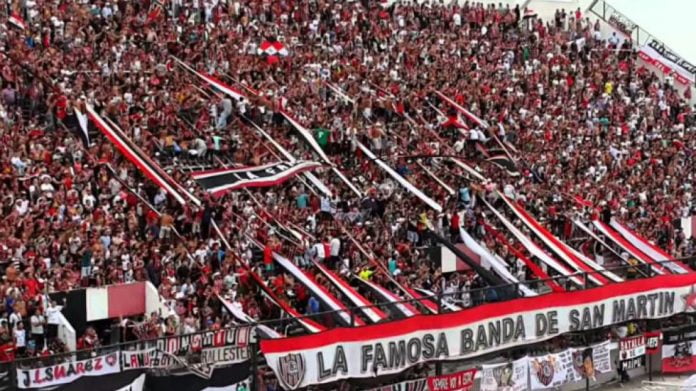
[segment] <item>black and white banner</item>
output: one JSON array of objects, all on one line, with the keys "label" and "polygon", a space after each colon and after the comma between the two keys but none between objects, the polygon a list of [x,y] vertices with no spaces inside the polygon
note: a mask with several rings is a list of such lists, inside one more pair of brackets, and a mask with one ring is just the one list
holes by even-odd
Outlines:
[{"label": "black and white banner", "polygon": [[529,376],[528,365],[529,357],[526,356],[512,362],[488,365],[483,365],[481,372],[482,376],[480,386],[480,391],[524,391],[528,389]]},{"label": "black and white banner", "polygon": [[106,117],[100,116],[96,110],[90,105],[86,105],[87,116],[106,138],[110,140],[125,157],[130,161],[147,177],[182,204],[186,203],[184,196],[188,197],[195,204],[200,205],[200,201],[177,183],[156,163],[151,159],[131,140],[126,135],[117,125]]},{"label": "black and white banner", "polygon": [[216,368],[211,377],[206,379],[190,373],[176,374],[169,373],[165,371],[156,373],[139,371],[127,371],[119,374],[93,378],[99,382],[76,384],[70,384],[66,388],[60,387],[58,391],[81,391],[85,390],[94,391],[170,391],[174,390],[207,391],[251,391],[251,372],[248,364],[237,364],[228,366]]},{"label": "black and white banner", "polygon": [[639,53],[641,58],[652,65],[658,67],[665,73],[675,72],[677,80],[684,84],[693,85],[696,80],[696,65],[692,64],[675,53],[668,48],[662,43],[652,38],[648,43],[642,46]]},{"label": "black and white banner", "polygon": [[388,385],[374,388],[366,391],[428,391],[427,377],[426,378],[418,379],[410,380]]},{"label": "black and white banner", "polygon": [[120,372],[120,367],[118,353],[114,352],[109,354],[93,357],[85,360],[65,362],[46,367],[27,369],[17,368],[17,378],[18,388],[23,389],[53,386],[72,382],[84,376],[101,376]]},{"label": "black and white banner", "polygon": [[506,171],[509,176],[515,177],[520,175],[519,169],[517,167],[515,162],[505,154],[500,154],[491,156],[486,159],[486,161]]},{"label": "black and white banner", "polygon": [[178,375],[165,373],[161,377],[158,374],[148,373],[145,383],[145,391],[165,391],[180,390],[203,391],[251,391],[251,381],[250,376],[252,376],[249,363],[247,362],[215,368],[210,378],[202,378],[192,373]]},{"label": "black and white banner", "polygon": [[440,205],[434,200],[428,196],[398,173],[382,160],[380,159],[364,145],[360,141],[354,140],[357,146],[365,155],[369,159],[377,164],[389,175],[408,191],[423,201],[427,205],[438,212],[442,212],[442,206]]},{"label": "black and white banner", "polygon": [[168,337],[156,341],[154,345],[140,349],[121,351],[121,359],[123,370],[148,369],[166,369],[171,372],[177,370],[182,370],[196,374],[204,378],[209,378],[216,366],[244,362],[248,361],[250,356],[249,347],[251,327],[239,327],[229,329],[210,331],[188,335]]},{"label": "black and white banner", "polygon": [[[369,325],[361,328],[334,328],[320,334],[261,341],[261,349],[284,388],[293,389],[351,378],[367,378],[398,373],[412,366],[425,362],[468,359],[506,349],[538,343],[566,333],[589,330],[638,319],[659,319],[694,310],[688,297],[693,296],[692,287],[696,282],[696,274],[658,276],[645,280],[625,282],[578,292],[569,291],[488,304],[485,311],[475,308],[440,315],[416,316],[384,324]],[[598,345],[590,356],[594,362],[603,361],[598,359]]]},{"label": "black and white banner", "polygon": [[639,235],[617,220],[613,218],[610,222],[610,226],[623,236],[623,237],[640,251],[657,262],[662,262],[662,265],[669,269],[672,273],[688,273],[692,271],[688,266],[676,259],[644,238]]},{"label": "black and white banner", "polygon": [[639,335],[631,337],[624,338],[619,341],[619,356],[620,364],[624,370],[629,370],[643,366],[646,352],[646,339],[644,335]]},{"label": "black and white banner", "polygon": [[321,163],[302,161],[295,162],[281,162],[264,165],[239,168],[228,168],[217,170],[195,172],[191,174],[192,178],[207,191],[215,195],[220,195],[233,190],[252,187],[267,187],[279,185],[298,174],[321,167]]},{"label": "black and white banner", "polygon": [[136,378],[135,378],[133,382],[127,385],[116,390],[117,391],[143,391],[145,386],[146,374],[143,373]]},{"label": "black and white banner", "polygon": [[249,360],[249,347],[228,346],[200,349],[200,352],[189,354],[183,357],[154,348],[131,351],[122,351],[121,354],[123,366],[123,370],[146,369],[167,369],[171,370],[183,368],[206,377],[212,372],[212,368],[218,365],[237,363]]}]

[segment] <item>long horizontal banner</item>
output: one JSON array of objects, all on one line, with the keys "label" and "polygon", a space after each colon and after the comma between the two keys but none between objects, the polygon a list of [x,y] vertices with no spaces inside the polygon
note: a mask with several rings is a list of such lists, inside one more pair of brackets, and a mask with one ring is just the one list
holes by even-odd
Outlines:
[{"label": "long horizontal banner", "polygon": [[661,69],[665,73],[671,73],[671,71],[676,72],[676,80],[683,84],[692,85],[696,79],[696,65],[690,63],[673,52],[660,42],[652,38],[647,44],[643,45],[640,49],[640,58]]},{"label": "long horizontal banner", "polygon": [[152,370],[127,371],[100,376],[83,377],[71,383],[47,388],[41,388],[41,390],[62,391],[168,391],[176,390],[197,391],[235,391],[250,390],[251,378],[251,368],[248,362],[243,363],[216,367],[210,377],[200,377],[194,373],[186,372],[172,373],[166,370]]},{"label": "long horizontal banner", "polygon": [[414,365],[431,361],[472,358],[505,349],[541,342],[565,333],[594,329],[637,319],[658,319],[695,310],[691,305],[692,287],[696,282],[696,274],[658,276],[648,279],[615,284],[583,291],[557,293],[490,304],[453,313],[427,316],[415,316],[403,320],[353,329],[338,328],[314,335],[261,341],[261,350],[284,387],[293,389],[351,378],[365,378],[398,373]]},{"label": "long horizontal banner", "polygon": [[281,162],[257,166],[238,168],[228,168],[217,170],[195,172],[190,175],[197,183],[207,191],[215,195],[221,195],[230,191],[244,188],[257,187],[267,187],[279,185],[292,178],[298,174],[321,167],[321,163],[301,161],[294,162]]},{"label": "long horizontal banner", "polygon": [[139,350],[121,352],[123,370],[148,369],[176,369],[183,367],[190,369],[193,367],[198,369],[204,366],[209,368],[219,365],[229,364],[242,362],[248,360],[250,356],[248,347],[230,346],[202,349],[199,354],[195,355],[195,364],[189,364],[189,357],[182,357],[154,348]]},{"label": "long horizontal banner", "polygon": [[23,389],[53,386],[72,382],[84,376],[101,376],[120,372],[120,366],[118,354],[115,352],[109,354],[93,357],[85,360],[60,363],[47,367],[28,369],[17,369],[17,378],[18,388]]}]

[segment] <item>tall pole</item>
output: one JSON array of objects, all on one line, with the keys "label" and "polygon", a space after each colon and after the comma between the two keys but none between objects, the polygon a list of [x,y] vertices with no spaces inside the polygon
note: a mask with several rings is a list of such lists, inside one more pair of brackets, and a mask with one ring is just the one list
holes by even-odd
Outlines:
[{"label": "tall pole", "polygon": [[257,383],[258,363],[257,354],[259,346],[258,343],[258,339],[256,334],[257,326],[252,326],[250,335],[251,343],[249,346],[250,352],[251,367],[252,369],[251,373],[250,390],[257,390]]}]

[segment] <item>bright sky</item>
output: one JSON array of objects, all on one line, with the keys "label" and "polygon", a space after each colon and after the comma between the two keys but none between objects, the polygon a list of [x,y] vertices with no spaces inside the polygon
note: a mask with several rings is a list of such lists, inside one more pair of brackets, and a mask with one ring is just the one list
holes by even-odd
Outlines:
[{"label": "bright sky", "polygon": [[691,63],[696,65],[696,0],[605,0],[621,13],[657,39],[673,50],[680,56]]}]

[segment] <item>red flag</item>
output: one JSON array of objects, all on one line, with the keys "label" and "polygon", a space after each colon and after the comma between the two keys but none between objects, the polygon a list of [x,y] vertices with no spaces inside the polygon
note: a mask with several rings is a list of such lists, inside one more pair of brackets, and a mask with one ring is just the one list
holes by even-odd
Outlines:
[{"label": "red flag", "polygon": [[24,20],[20,15],[19,13],[15,12],[13,12],[8,21],[11,25],[23,31],[26,30],[27,26]]}]

